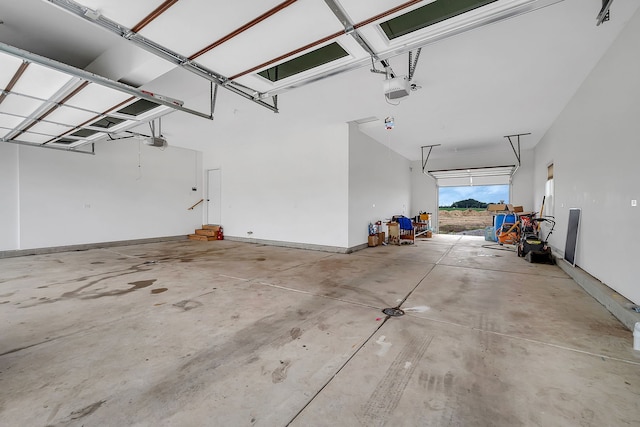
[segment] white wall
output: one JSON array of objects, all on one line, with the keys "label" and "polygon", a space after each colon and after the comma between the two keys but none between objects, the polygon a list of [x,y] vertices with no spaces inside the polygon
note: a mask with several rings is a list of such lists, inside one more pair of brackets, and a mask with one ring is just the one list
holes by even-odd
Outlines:
[{"label": "white wall", "polygon": [[226,133],[224,138],[215,137],[215,147],[204,154],[204,170],[221,168],[222,194],[221,220],[226,236],[264,240],[345,248],[348,244],[348,136],[346,124],[317,124],[309,127],[290,122],[272,114],[271,123],[251,124],[236,127],[234,132]]},{"label": "white wall", "polygon": [[633,18],[586,80],[535,150],[535,185],[536,199],[542,199],[547,175],[547,164],[554,163],[556,230],[551,240],[554,247],[564,251],[569,207],[582,208],[576,258],[577,265],[635,303],[640,303],[640,283],[635,265],[638,261],[638,242],[640,238],[640,207],[631,207],[631,199],[640,199],[640,170],[638,163],[640,156],[640,57],[638,51],[640,36],[640,11]]},{"label": "white wall", "polygon": [[411,211],[411,186],[410,161],[359,131],[357,124],[349,124],[349,247],[354,247],[368,242],[368,224],[379,220],[383,221],[399,214],[409,216]]},{"label": "white wall", "polygon": [[[3,250],[38,248],[189,234],[201,223],[201,212],[186,209],[200,198],[200,193],[191,191],[193,186],[202,187],[201,159],[196,151],[170,147],[163,151],[130,140],[96,144],[96,156],[77,154],[31,147],[2,145],[3,152],[17,150],[17,156],[2,156],[3,175],[13,168],[19,171],[9,179],[0,181],[0,194],[9,196],[9,202],[18,205],[17,215],[5,217],[7,209],[3,208],[3,235],[19,232],[19,239],[7,239],[8,244],[3,244]],[[18,188],[17,198],[13,197],[15,188]]]},{"label": "white wall", "polygon": [[0,251],[5,250],[9,250],[17,248],[19,243],[19,202],[18,179],[18,145],[0,143]]}]

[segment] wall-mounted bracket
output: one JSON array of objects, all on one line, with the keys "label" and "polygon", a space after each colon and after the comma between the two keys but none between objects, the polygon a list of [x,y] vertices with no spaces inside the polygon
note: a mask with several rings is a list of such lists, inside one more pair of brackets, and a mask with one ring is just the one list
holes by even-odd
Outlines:
[{"label": "wall-mounted bracket", "polygon": [[[516,158],[518,162],[518,167],[521,166],[521,154],[520,137],[522,136],[531,135],[531,133],[524,133],[520,134],[508,135],[504,136],[509,142],[514,152]],[[516,151],[516,147],[514,144],[514,140],[512,140],[512,138],[516,138],[517,149]]]},{"label": "wall-mounted bracket", "polygon": [[610,17],[610,8],[613,2],[613,0],[602,0],[602,7],[596,19],[597,19],[597,23],[596,25],[598,26],[604,22],[605,22],[609,21]]},{"label": "wall-mounted bracket", "polygon": [[[441,144],[433,144],[435,145],[431,145],[421,146],[422,158],[422,170],[423,174],[427,174],[431,175],[426,171],[426,165],[433,148],[439,146],[441,146]],[[428,148],[428,151],[425,158],[425,149]]]},{"label": "wall-mounted bracket", "polygon": [[408,57],[409,63],[409,70],[408,79],[410,82],[413,78],[418,62],[421,51],[422,48],[418,48],[416,51],[415,55],[415,59],[412,60],[413,51],[409,51]]}]

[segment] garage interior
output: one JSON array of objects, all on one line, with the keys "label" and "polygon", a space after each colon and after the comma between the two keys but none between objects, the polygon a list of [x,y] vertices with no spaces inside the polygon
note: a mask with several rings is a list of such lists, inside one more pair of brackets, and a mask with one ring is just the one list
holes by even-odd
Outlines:
[{"label": "garage interior", "polygon": [[[4,325],[0,346],[0,425],[632,425],[640,423],[640,352],[633,350],[640,293],[634,266],[638,216],[640,81],[640,5],[632,0],[572,0],[422,1],[288,0],[237,4],[191,0],[108,1],[104,0],[29,0],[0,3],[0,309]],[[367,247],[368,223],[431,211],[437,224],[439,185],[509,183],[511,203],[538,212],[541,199],[558,224],[550,240],[558,265],[530,264],[516,256],[514,248],[490,246],[482,237],[436,234],[412,245]],[[570,210],[581,209],[574,267],[563,260]],[[220,224],[225,240],[191,242],[186,236],[206,224]],[[384,308],[401,308],[403,316],[389,316]]]}]

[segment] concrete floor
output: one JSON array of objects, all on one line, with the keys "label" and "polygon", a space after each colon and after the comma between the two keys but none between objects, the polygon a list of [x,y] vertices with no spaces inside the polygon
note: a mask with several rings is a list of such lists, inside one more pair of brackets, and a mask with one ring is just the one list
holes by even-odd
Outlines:
[{"label": "concrete floor", "polygon": [[[411,246],[381,246],[346,255],[264,246],[227,241],[158,243],[16,258],[0,259],[0,426],[252,426],[449,426],[587,425],[598,426],[640,425],[640,356],[632,351],[632,334],[556,266],[528,264],[512,252],[488,248],[480,237],[436,236]],[[404,317],[386,318],[380,309],[401,304],[406,313]]]}]

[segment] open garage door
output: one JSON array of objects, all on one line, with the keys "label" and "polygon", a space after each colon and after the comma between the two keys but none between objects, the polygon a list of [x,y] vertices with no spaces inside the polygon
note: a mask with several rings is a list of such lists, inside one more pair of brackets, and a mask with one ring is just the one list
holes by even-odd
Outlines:
[{"label": "open garage door", "polygon": [[[482,235],[485,227],[492,225],[493,219],[489,212],[474,205],[469,205],[470,209],[443,208],[443,206],[453,206],[453,202],[467,201],[471,202],[494,203],[510,199],[510,190],[511,178],[517,169],[515,165],[439,170],[430,170],[425,172],[436,180],[438,203],[439,208],[435,217],[436,233],[450,233],[476,235]],[[454,200],[450,197],[460,196]],[[495,201],[490,197],[498,197]]]},{"label": "open garage door", "polygon": [[505,166],[499,166],[476,168],[438,170],[430,170],[426,173],[435,178],[439,187],[468,186],[505,185],[510,184],[511,178],[517,168],[515,165],[509,165]]}]

